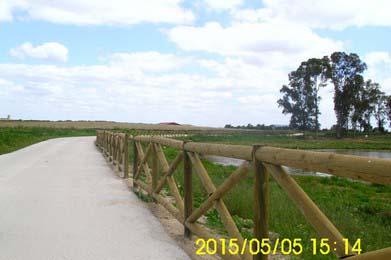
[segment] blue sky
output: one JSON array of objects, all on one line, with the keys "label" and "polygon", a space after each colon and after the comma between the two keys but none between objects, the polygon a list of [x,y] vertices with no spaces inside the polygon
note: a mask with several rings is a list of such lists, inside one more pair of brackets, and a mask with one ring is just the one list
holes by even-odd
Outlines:
[{"label": "blue sky", "polygon": [[[391,17],[388,12],[390,5],[388,1],[340,0],[319,1],[303,0],[256,1],[234,0],[205,0],[188,1],[172,0],[136,1],[114,0],[110,1],[70,0],[49,1],[25,0],[1,0],[0,9],[0,118],[9,114],[15,119],[84,120],[109,120],[151,123],[174,121],[181,123],[212,126],[223,126],[228,123],[235,124],[288,124],[289,116],[283,116],[276,103],[281,85],[287,83],[287,74],[306,59],[330,54],[335,51],[356,52],[369,66],[364,76],[380,83],[383,91],[391,95]],[[335,122],[331,86],[322,90],[321,119],[322,126],[329,127]]]}]

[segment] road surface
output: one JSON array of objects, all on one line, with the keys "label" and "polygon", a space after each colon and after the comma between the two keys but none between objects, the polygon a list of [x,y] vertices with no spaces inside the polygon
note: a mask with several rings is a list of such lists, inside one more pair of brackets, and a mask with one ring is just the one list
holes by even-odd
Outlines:
[{"label": "road surface", "polygon": [[79,260],[162,259],[188,259],[188,257],[164,231],[160,223],[137,197],[127,188],[125,183],[112,171],[103,157],[94,144],[95,137],[75,137],[54,139],[36,144],[15,152],[0,156],[0,260],[24,260],[28,259],[47,260],[59,259],[64,260]]}]

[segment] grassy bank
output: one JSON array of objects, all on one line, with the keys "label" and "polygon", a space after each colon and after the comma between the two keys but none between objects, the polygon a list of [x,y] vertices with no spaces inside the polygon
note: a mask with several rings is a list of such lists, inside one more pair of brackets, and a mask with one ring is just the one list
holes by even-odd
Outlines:
[{"label": "grassy bank", "polygon": [[[366,184],[336,177],[326,178],[311,176],[294,176],[295,179],[345,237],[353,242],[360,237],[362,252],[366,252],[391,246],[391,186]],[[312,254],[311,238],[320,239],[315,231],[306,221],[303,216],[279,185],[271,177],[270,190],[270,206],[271,210],[270,223],[270,230],[278,234],[280,238],[301,238],[304,246],[303,253],[296,259],[336,259],[332,252],[327,256]],[[249,173],[248,177],[240,183],[224,197],[224,201],[242,233],[246,237],[251,238],[252,234],[253,204],[253,174]],[[204,164],[216,186],[220,185],[236,167],[217,165],[204,160]],[[194,176],[193,182],[194,200],[194,206],[197,207],[208,197],[196,173]],[[224,229],[217,212],[214,210],[207,213],[206,225],[224,234]],[[183,194],[183,176],[181,165],[175,177],[179,185],[180,190]],[[170,162],[174,159],[177,153],[173,148],[164,148],[165,153]]]},{"label": "grassy bank", "polygon": [[199,135],[190,136],[185,138],[197,142],[209,142],[231,144],[238,144],[245,145],[260,144],[279,147],[298,149],[371,149],[378,150],[391,149],[391,134],[373,135],[368,137],[362,136],[346,138],[339,140],[329,135],[322,135],[317,138],[311,135],[304,138],[300,136],[276,135],[245,134],[233,134],[231,135],[217,135],[213,136]]},{"label": "grassy bank", "polygon": [[66,129],[57,128],[19,127],[14,128],[0,128],[0,154],[8,153],[22,148],[32,144],[53,138],[63,137],[80,136],[88,136],[95,135],[95,130],[91,129],[74,129],[70,128]]}]

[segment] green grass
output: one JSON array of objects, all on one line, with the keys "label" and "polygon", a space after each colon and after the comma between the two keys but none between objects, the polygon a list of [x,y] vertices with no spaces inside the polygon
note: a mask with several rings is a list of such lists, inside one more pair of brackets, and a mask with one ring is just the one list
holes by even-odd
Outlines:
[{"label": "green grass", "polygon": [[[293,177],[344,236],[353,242],[360,238],[363,252],[389,247],[391,243],[391,186],[365,184],[361,182],[355,182],[337,177],[325,178],[313,176],[295,176]],[[304,246],[303,253],[297,259],[336,259],[332,252],[328,256],[312,255],[311,238],[321,239],[316,232],[307,222],[301,213],[277,183],[271,177],[270,184],[270,230],[279,234],[280,239],[285,238],[301,238]],[[247,178],[243,180],[224,196],[224,201],[244,237],[251,238],[252,234],[253,204],[253,173],[250,173]],[[235,169],[235,166],[222,166],[203,160],[204,165],[217,188]],[[193,180],[194,206],[197,207],[208,197],[194,169]],[[216,211],[212,210],[207,213],[206,225],[225,235],[225,230]],[[183,175],[182,166],[179,166],[175,177],[183,196]],[[170,162],[175,158],[177,151],[171,148],[164,148],[165,154]]]},{"label": "green grass", "polygon": [[259,144],[277,147],[300,149],[373,149],[378,150],[391,149],[391,134],[373,135],[366,138],[363,136],[359,136],[355,138],[345,138],[339,140],[327,134],[323,134],[317,138],[311,135],[306,137],[305,139],[302,137],[282,135],[271,135],[249,134],[235,134],[231,135],[217,135],[211,136],[201,135],[197,135],[186,137],[186,139],[189,139],[195,142],[208,142],[230,144],[250,145]]},{"label": "green grass", "polygon": [[74,129],[70,128],[66,129],[56,128],[49,128],[27,127],[22,127],[10,128],[0,128],[0,154],[5,154],[17,150],[35,143],[39,142],[53,138],[63,137],[80,136],[91,136],[95,135],[95,130],[91,129]]}]

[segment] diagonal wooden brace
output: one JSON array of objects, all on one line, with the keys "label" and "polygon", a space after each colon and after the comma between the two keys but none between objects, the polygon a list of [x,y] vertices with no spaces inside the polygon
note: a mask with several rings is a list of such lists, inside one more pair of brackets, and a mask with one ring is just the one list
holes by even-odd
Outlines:
[{"label": "diagonal wooden brace", "polygon": [[[167,175],[165,179],[166,179],[172,193],[173,193],[178,208],[183,214],[184,210],[184,203],[182,198],[177,187],[175,180],[172,175]],[[163,170],[163,172],[167,173],[170,169],[169,165],[166,159],[163,151],[160,145],[161,144],[154,144],[155,146],[155,150],[157,154],[159,160],[162,166]],[[179,164],[179,163],[180,162],[176,163]]]}]

